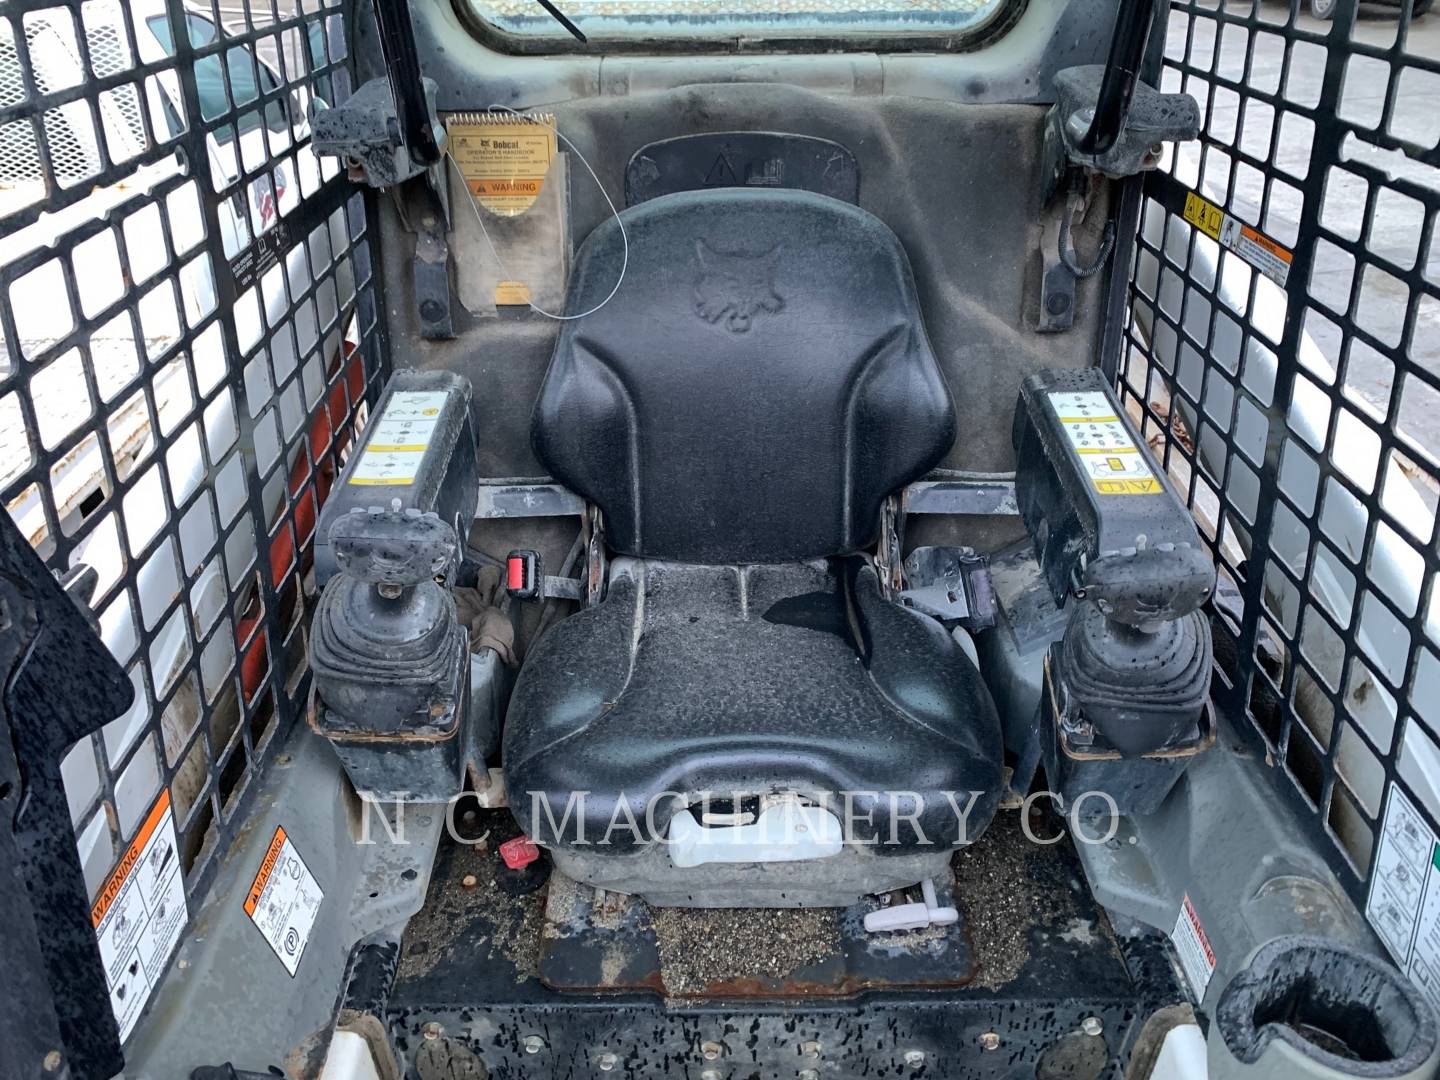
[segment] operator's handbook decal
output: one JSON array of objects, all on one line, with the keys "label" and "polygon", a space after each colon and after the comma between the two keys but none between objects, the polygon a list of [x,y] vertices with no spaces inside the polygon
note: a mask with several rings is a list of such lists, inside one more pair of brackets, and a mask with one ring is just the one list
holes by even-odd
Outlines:
[{"label": "operator's handbook decal", "polygon": [[296,974],[323,899],[323,891],[283,828],[278,826],[244,901],[244,910],[292,977]]}]

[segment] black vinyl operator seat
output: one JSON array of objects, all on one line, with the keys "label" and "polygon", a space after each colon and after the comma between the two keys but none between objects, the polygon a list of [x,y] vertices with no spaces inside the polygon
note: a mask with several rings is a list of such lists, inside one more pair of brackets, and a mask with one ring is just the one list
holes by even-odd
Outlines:
[{"label": "black vinyl operator seat", "polygon": [[[561,622],[535,644],[514,689],[503,740],[509,802],[527,833],[553,846],[557,865],[575,878],[668,903],[728,905],[852,902],[856,896],[912,884],[949,860],[970,792],[980,793],[966,821],[966,840],[975,839],[993,814],[1001,786],[1001,737],[994,705],[973,663],[938,623],[884,600],[865,550],[877,541],[883,500],[936,465],[954,440],[954,409],[925,333],[909,264],[896,236],[876,218],[854,206],[805,192],[726,189],[663,196],[624,212],[630,245],[629,272],[614,299],[593,316],[563,324],[534,415],[534,446],[555,477],[599,507],[614,560],[606,600]],[[658,835],[701,793],[786,793],[849,793],[855,830],[880,841],[809,862],[674,867],[663,848],[611,827],[622,796],[641,820],[648,801],[664,793],[680,793],[651,810]],[[568,310],[585,311],[611,290],[623,255],[620,230],[613,220],[595,231],[577,254]],[[889,816],[921,807],[917,828]],[[537,792],[553,810],[537,816]]]}]

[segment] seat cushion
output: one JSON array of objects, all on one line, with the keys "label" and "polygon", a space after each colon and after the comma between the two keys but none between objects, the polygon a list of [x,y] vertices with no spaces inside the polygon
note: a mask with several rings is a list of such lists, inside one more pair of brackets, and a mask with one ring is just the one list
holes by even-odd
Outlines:
[{"label": "seat cushion", "polygon": [[[667,833],[670,815],[706,794],[718,797],[788,791],[825,799],[879,855],[913,850],[916,846],[974,841],[993,815],[1001,787],[1001,738],[995,708],[975,666],[938,623],[883,600],[874,571],[860,558],[812,563],[715,567],[627,560],[614,563],[608,599],[557,624],[532,648],[513,693],[504,736],[504,764],[511,808],[528,834],[549,845],[585,844],[591,853],[622,852]],[[642,828],[638,837],[618,805],[622,798]],[[918,811],[918,831],[903,815]]]}]

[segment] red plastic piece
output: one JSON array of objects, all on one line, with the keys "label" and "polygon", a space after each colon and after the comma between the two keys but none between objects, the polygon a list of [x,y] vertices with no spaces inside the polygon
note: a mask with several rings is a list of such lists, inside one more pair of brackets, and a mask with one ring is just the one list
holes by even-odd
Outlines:
[{"label": "red plastic piece", "polygon": [[512,870],[519,870],[531,864],[540,857],[540,849],[527,837],[522,835],[500,845],[498,850],[507,867]]},{"label": "red plastic piece", "polygon": [[510,556],[507,561],[507,589],[517,591],[524,590],[526,586],[525,575],[525,562],[522,556]]}]

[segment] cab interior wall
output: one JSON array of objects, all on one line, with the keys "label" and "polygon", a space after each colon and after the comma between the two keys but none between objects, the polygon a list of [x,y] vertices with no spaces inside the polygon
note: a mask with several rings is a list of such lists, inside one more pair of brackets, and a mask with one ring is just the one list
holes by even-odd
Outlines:
[{"label": "cab interior wall", "polygon": [[[983,76],[954,80],[983,53],[907,58],[911,73],[929,69],[932,77],[895,80],[934,93],[953,85],[955,98],[891,93],[886,80],[818,78],[836,90],[770,80],[816,72],[839,71],[836,57],[785,57],[791,66],[744,56],[707,56],[694,61],[704,84],[667,86],[676,76],[677,57],[624,57],[625,85],[604,86],[605,61],[590,57],[506,57],[450,35],[467,33],[447,5],[438,3],[416,7],[416,27],[425,71],[439,83],[439,111],[482,109],[495,102],[554,112],[559,130],[583,152],[617,207],[623,206],[625,167],[636,150],[653,141],[700,132],[771,130],[821,137],[846,145],[858,160],[860,204],[895,231],[911,260],[929,335],[958,411],[957,437],[941,468],[994,472],[1014,469],[1009,420],[1021,380],[1039,368],[1090,366],[1097,352],[1108,275],[1078,282],[1075,325],[1065,334],[1036,333],[1041,265],[1043,104],[993,100]],[[396,366],[453,370],[471,379],[479,415],[481,476],[532,477],[546,472],[530,446],[530,417],[559,324],[532,314],[477,319],[455,304],[456,336],[453,341],[427,342],[418,336],[409,260],[415,244],[390,203],[381,201],[382,244],[400,257],[383,260],[392,353]],[[1069,62],[1103,58],[1111,15],[1092,20],[1103,31],[1076,38],[1067,20],[1051,18],[1064,7],[1036,0],[1011,33],[1068,35]],[[611,213],[604,198],[578,164],[570,173],[571,230],[575,247]],[[1032,52],[1030,80],[1044,80],[1055,45],[1015,42],[1006,48]],[[1105,215],[1097,212],[1075,229],[1080,251],[1094,251]],[[987,546],[1011,538],[1005,526],[987,536],[988,522],[967,522],[968,542]],[[379,50],[373,39],[360,42],[360,60],[379,75]]]}]

